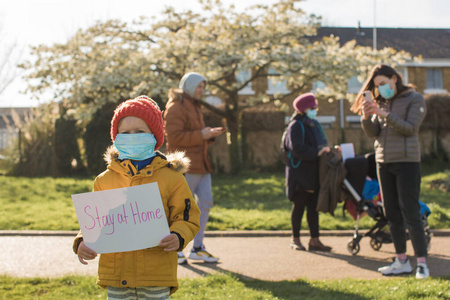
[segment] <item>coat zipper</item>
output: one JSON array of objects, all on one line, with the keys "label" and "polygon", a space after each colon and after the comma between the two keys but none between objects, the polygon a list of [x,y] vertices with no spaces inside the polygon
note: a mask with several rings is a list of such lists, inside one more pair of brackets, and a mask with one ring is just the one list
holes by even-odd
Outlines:
[{"label": "coat zipper", "polygon": [[[384,160],[385,164],[387,161],[386,157],[387,151],[387,140],[389,128],[389,124],[387,122],[387,118],[383,121],[385,122],[386,132],[384,139],[384,146],[383,146],[385,154]],[[389,104],[389,112],[393,112],[392,111],[393,100],[391,100]]]},{"label": "coat zipper", "polygon": [[191,207],[191,203],[189,198],[185,199],[185,208],[183,216],[184,221],[189,221],[189,212]]}]

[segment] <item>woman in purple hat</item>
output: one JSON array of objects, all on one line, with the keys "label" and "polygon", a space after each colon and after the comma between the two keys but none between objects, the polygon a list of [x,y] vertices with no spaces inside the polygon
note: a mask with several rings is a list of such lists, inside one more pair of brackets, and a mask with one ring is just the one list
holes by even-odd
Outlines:
[{"label": "woman in purple hat", "polygon": [[290,243],[290,247],[295,250],[306,250],[300,240],[300,232],[302,217],[306,206],[307,209],[307,221],[309,226],[310,234],[309,251],[331,251],[331,247],[323,245],[319,239],[319,216],[316,210],[319,188],[319,157],[325,152],[329,152],[330,148],[327,144],[327,139],[323,130],[320,124],[316,119],[318,107],[318,103],[313,93],[307,93],[299,96],[294,100],[293,105],[296,112],[287,128],[285,148],[291,155],[290,161],[286,167],[286,191],[288,199],[293,203],[291,215],[292,239]]}]

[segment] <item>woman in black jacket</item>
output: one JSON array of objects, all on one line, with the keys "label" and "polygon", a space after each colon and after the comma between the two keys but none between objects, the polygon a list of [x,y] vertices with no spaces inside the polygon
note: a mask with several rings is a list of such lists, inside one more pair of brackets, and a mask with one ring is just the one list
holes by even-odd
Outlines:
[{"label": "woman in black jacket", "polygon": [[327,139],[321,126],[315,118],[317,114],[317,108],[318,104],[313,93],[307,93],[296,98],[293,103],[296,112],[287,128],[285,148],[290,154],[290,162],[286,167],[286,191],[288,199],[293,202],[291,215],[292,237],[290,247],[295,250],[306,250],[300,241],[300,232],[302,217],[306,206],[307,209],[307,219],[311,238],[309,244],[309,250],[326,251],[331,251],[331,247],[323,245],[319,239],[319,216],[316,210],[319,188],[319,157],[322,153],[331,151],[327,144]]}]

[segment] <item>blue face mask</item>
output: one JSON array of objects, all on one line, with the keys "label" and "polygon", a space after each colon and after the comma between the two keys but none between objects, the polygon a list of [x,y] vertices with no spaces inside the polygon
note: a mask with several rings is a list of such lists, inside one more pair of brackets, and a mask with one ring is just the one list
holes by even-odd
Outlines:
[{"label": "blue face mask", "polygon": [[391,89],[389,83],[387,83],[383,85],[378,87],[379,94],[385,99],[390,99],[394,96],[395,92],[395,89]]},{"label": "blue face mask", "polygon": [[317,109],[308,109],[306,112],[306,116],[310,119],[315,119],[317,115],[318,112]]},{"label": "blue face mask", "polygon": [[153,134],[145,133],[138,133],[136,134],[117,134],[114,144],[119,152],[119,159],[129,159],[139,161],[147,159],[152,157],[156,155],[154,151],[155,151],[156,140]]}]

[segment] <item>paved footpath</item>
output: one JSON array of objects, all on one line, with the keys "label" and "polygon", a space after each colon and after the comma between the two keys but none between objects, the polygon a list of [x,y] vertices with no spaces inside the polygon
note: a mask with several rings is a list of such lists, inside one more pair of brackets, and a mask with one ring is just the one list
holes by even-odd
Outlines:
[{"label": "paved footpath", "polygon": [[[190,261],[187,265],[179,266],[179,278],[189,278],[202,276],[218,272],[228,272],[242,276],[248,279],[256,279],[268,281],[293,280],[300,278],[309,279],[339,279],[346,278],[369,279],[384,278],[376,272],[377,268],[389,263],[394,255],[394,249],[392,244],[383,244],[382,248],[378,251],[373,250],[369,244],[369,238],[363,238],[360,245],[362,250],[356,256],[352,256],[347,250],[347,243],[351,237],[351,231],[337,236],[324,232],[321,238],[324,244],[334,247],[331,253],[300,251],[293,251],[288,246],[289,238],[286,234],[252,234],[216,234],[208,233],[205,242],[208,249],[221,258],[219,263],[202,263]],[[66,275],[96,275],[97,269],[97,259],[85,266],[81,264],[71,250],[73,236],[69,235],[56,236],[52,235],[5,235],[0,233],[0,275],[6,275],[18,277],[58,277]],[[431,272],[431,276],[450,276],[450,232],[447,231],[432,238],[428,262]],[[408,240],[408,255],[413,256],[411,244]],[[306,235],[302,240],[305,245],[310,240]],[[184,254],[188,254],[189,244]],[[415,267],[415,258],[411,263]]]}]

